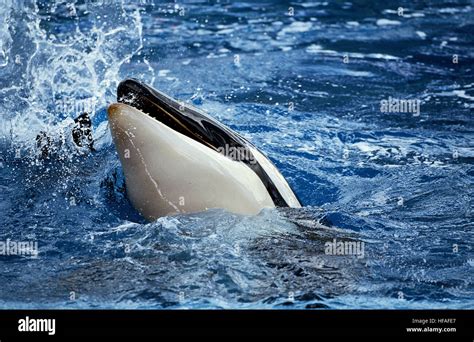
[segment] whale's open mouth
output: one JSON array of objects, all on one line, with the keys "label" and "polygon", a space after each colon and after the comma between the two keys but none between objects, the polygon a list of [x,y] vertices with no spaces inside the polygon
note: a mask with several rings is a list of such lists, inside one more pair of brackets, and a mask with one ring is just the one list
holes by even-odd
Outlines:
[{"label": "whale's open mouth", "polygon": [[[187,136],[200,143],[212,149],[217,150],[225,145],[235,147],[245,146],[249,144],[246,140],[220,123],[204,113],[189,105],[178,101],[161,92],[150,87],[134,79],[127,79],[120,83],[117,90],[117,98],[118,102],[127,104],[137,109],[176,131]],[[239,160],[245,162],[247,160]]]},{"label": "whale's open mouth", "polygon": [[[198,142],[203,145],[220,153],[231,150],[239,152],[225,156],[237,161],[246,164],[260,179],[266,188],[276,206],[285,207],[290,206],[275,185],[275,181],[282,182],[269,176],[266,170],[274,168],[273,164],[256,149],[253,145],[240,135],[201,111],[187,104],[178,101],[157,90],[146,85],[135,79],[126,79],[119,84],[117,91],[117,101],[133,107],[170,128]],[[294,199],[293,204],[299,205],[298,200]],[[282,180],[287,186],[286,181]]]}]

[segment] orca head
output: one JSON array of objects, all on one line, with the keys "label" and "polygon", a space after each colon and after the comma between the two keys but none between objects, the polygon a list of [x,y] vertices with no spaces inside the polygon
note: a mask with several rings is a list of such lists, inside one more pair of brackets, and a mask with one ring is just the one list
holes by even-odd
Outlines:
[{"label": "orca head", "polygon": [[132,203],[146,218],[152,219],[162,216],[184,212],[195,212],[213,208],[222,208],[233,212],[245,214],[255,214],[265,207],[282,206],[299,207],[300,203],[283,177],[272,163],[256,148],[244,138],[232,130],[196,108],[175,99],[134,79],[126,79],[119,84],[117,92],[117,103],[110,105],[108,111],[111,132],[123,167],[127,185],[127,191]]}]

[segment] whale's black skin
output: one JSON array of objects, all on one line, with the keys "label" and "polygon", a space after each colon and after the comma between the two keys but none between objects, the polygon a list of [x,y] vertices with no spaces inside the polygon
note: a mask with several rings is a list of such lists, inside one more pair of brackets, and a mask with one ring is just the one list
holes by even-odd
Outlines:
[{"label": "whale's black skin", "polygon": [[[94,142],[92,134],[92,122],[90,118],[89,113],[85,112],[80,115],[74,119],[74,125],[71,133],[73,140],[74,144],[79,147],[87,147],[91,152],[95,151],[94,146],[93,147]],[[44,131],[40,131],[36,137],[36,145],[37,149],[40,153],[40,157],[43,159],[48,159],[55,148],[57,149],[62,145],[57,140],[50,136]],[[61,133],[59,141],[63,141],[64,137]]]},{"label": "whale's black skin", "polygon": [[78,117],[74,119],[75,125],[72,131],[73,139],[76,145],[80,147],[87,146],[90,151],[94,151],[94,145],[93,147],[94,142],[92,134],[92,122],[90,117],[88,113],[83,113]]},{"label": "whale's black skin", "polygon": [[279,207],[288,207],[289,205],[282,196],[272,180],[254,157],[248,147],[253,145],[244,138],[230,129],[204,113],[183,103],[179,102],[163,93],[148,86],[135,79],[126,79],[119,84],[117,91],[117,98],[118,102],[124,103],[136,108],[178,132],[185,135],[206,146],[217,151],[220,148],[233,147],[238,151],[245,149],[246,153],[240,155],[235,159],[246,164],[260,179],[266,188],[275,205]]}]

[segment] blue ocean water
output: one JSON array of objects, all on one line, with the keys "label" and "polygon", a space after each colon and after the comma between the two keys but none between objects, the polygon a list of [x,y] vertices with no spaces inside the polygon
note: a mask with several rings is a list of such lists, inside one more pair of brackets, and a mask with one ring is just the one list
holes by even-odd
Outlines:
[{"label": "blue ocean water", "polygon": [[[474,308],[473,204],[474,162],[474,10],[472,1],[371,1],[262,1],[240,2],[223,0],[170,2],[134,1],[22,1],[0,0],[0,152],[0,242],[36,241],[39,255],[0,255],[0,308],[449,308]],[[162,218],[147,224],[128,202],[121,168],[107,126],[105,107],[115,101],[117,83],[133,76],[179,99],[196,105],[251,140],[274,161],[304,204],[304,208],[265,210],[255,217],[238,216],[221,210]],[[89,154],[73,146],[69,134],[73,120],[83,109],[93,112],[95,152]],[[49,160],[41,160],[35,150],[35,136],[43,130],[55,139],[58,147]],[[357,241],[363,248],[361,255],[327,255],[326,245],[334,241]],[[382,101],[392,99],[419,100],[419,111],[381,111]]]}]

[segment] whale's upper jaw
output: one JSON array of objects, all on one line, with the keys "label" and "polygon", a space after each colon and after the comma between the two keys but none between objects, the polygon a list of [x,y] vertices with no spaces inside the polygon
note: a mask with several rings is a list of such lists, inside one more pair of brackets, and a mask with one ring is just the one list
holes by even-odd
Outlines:
[{"label": "whale's upper jaw", "polygon": [[179,102],[165,94],[142,83],[134,79],[127,79],[120,83],[117,90],[117,98],[118,102],[124,103],[136,108],[162,123],[178,132],[187,136],[212,149],[217,150],[224,145],[235,146],[245,146],[251,144],[239,135],[198,109],[182,102]]},{"label": "whale's upper jaw", "polygon": [[215,151],[227,151],[230,147],[247,153],[234,154],[239,159],[233,159],[244,164],[250,168],[260,179],[276,206],[283,207],[301,207],[300,202],[283,177],[272,163],[263,154],[244,138],[224,125],[194,107],[178,101],[134,79],[126,79],[119,84],[117,91],[117,102],[130,105],[177,132],[182,134]]}]

